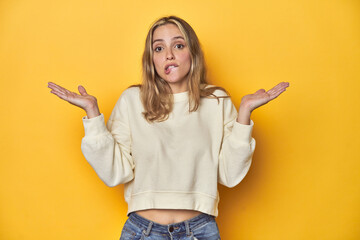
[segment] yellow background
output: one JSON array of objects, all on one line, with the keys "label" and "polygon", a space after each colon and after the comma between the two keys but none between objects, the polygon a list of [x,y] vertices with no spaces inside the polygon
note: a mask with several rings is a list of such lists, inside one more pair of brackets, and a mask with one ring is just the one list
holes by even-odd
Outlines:
[{"label": "yellow background", "polygon": [[127,206],[123,198],[123,187],[109,188],[102,183],[81,154],[80,143],[83,133],[82,119],[84,112],[49,93],[47,82],[52,81],[75,91],[78,84],[83,84],[91,94],[98,98],[101,110],[108,118],[118,97],[127,86],[140,82],[140,61],[146,34],[151,23],[160,16],[175,14],[187,20],[197,32],[205,52],[211,83],[225,87],[232,96],[234,104],[238,107],[242,96],[262,88],[268,89],[280,81],[289,81],[291,86],[281,97],[255,111],[252,117],[255,123],[254,133],[257,143],[253,164],[248,175],[237,187],[230,189],[221,187],[220,215],[217,219],[223,239],[267,240],[334,239],[360,239],[360,139],[359,135],[360,103],[360,2],[356,0],[276,0],[166,1],[154,0],[150,1],[40,0],[0,0],[0,108],[1,112],[0,225],[0,240],[31,239],[118,239],[126,217]]}]

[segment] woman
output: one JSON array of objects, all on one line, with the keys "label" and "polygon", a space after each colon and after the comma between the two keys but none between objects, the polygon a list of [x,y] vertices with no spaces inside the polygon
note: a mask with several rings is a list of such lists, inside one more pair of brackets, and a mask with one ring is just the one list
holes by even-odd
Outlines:
[{"label": "woman", "polygon": [[152,26],[147,35],[143,59],[143,85],[130,87],[122,93],[110,117],[106,128],[103,117],[99,110],[96,98],[88,94],[83,86],[79,86],[80,95],[52,83],[48,85],[53,94],[85,110],[87,116],[83,120],[85,131],[85,136],[82,141],[82,150],[85,157],[95,170],[99,177],[109,186],[115,186],[124,182],[125,199],[128,204],[128,219],[125,224],[120,239],[221,239],[215,219],[218,214],[219,197],[217,187],[217,183],[230,187],[237,185],[246,174],[250,166],[255,145],[255,141],[251,136],[253,124],[250,117],[252,111],[279,96],[290,84],[280,83],[267,92],[261,89],[253,94],[246,95],[242,99],[238,113],[223,88],[211,86],[206,83],[205,65],[201,48],[197,37],[190,25],[178,17],[171,16],[159,19]]}]

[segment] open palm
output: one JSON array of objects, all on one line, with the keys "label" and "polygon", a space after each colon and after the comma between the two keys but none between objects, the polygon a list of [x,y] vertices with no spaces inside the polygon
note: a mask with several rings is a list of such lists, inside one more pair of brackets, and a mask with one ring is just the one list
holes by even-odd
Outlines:
[{"label": "open palm", "polygon": [[70,91],[54,83],[50,82],[49,81],[48,86],[51,90],[52,88],[51,93],[52,93],[62,99],[74,105],[83,109],[88,113],[88,117],[89,117],[89,113],[93,116],[99,115],[99,112],[97,103],[97,99],[93,96],[88,94],[83,86],[79,86],[78,88],[79,94]]},{"label": "open palm", "polygon": [[246,106],[250,111],[250,112],[274,99],[280,95],[281,93],[285,91],[288,86],[289,88],[289,83],[287,82],[281,82],[271,89],[267,91],[263,89],[261,89],[252,94],[247,95],[242,98],[241,105]]}]

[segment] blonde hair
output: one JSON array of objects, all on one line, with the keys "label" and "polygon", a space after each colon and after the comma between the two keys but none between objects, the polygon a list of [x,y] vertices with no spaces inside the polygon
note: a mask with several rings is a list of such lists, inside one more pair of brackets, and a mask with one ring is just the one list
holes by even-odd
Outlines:
[{"label": "blonde hair", "polygon": [[169,84],[159,76],[155,69],[153,61],[153,51],[152,44],[154,31],[160,26],[168,24],[173,24],[177,26],[183,35],[190,52],[191,58],[191,66],[188,74],[189,106],[189,111],[193,112],[197,110],[200,104],[200,97],[207,97],[218,98],[213,93],[216,89],[220,89],[226,92],[223,88],[214,86],[210,87],[207,86],[206,77],[206,71],[204,57],[198,38],[192,27],[184,20],[175,16],[169,16],[167,17],[163,17],[154,22],[149,31],[146,38],[145,47],[142,58],[142,68],[143,82],[140,86],[140,97],[145,110],[143,114],[146,120],[150,122],[158,121],[159,122],[167,120],[173,108],[173,95]]}]

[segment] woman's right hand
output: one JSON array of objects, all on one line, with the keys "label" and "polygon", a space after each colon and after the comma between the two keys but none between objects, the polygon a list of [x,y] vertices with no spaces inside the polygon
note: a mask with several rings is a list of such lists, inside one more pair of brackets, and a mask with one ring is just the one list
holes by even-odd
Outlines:
[{"label": "woman's right hand", "polygon": [[100,112],[98,107],[97,100],[95,97],[88,94],[87,93],[84,87],[80,85],[78,88],[80,95],[74,92],[72,92],[54,83],[50,82],[49,81],[48,86],[51,90],[51,93],[68,102],[85,110],[88,117],[89,118],[91,118],[96,117],[100,115]]}]

